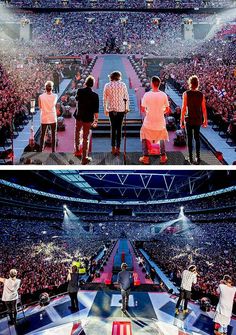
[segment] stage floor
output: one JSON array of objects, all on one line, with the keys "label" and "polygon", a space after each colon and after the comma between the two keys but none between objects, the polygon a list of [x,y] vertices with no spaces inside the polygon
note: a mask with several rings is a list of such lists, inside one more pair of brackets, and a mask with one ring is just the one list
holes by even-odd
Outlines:
[{"label": "stage floor", "polygon": [[[22,165],[32,164],[37,165],[81,165],[81,160],[73,155],[73,153],[49,153],[43,152],[41,153],[24,153],[22,156],[20,161],[15,163]],[[111,153],[97,152],[91,154],[92,160],[89,165],[124,165],[124,156],[122,152],[119,157],[114,157]],[[167,152],[168,160],[166,165],[189,165],[185,158],[184,153],[175,151]],[[202,153],[201,158],[201,165],[222,165],[213,154],[208,151]],[[142,152],[127,152],[126,159],[126,165],[142,165],[139,161],[139,157],[142,156]],[[160,165],[160,156],[150,156],[150,165]]]},{"label": "stage floor", "polygon": [[[118,291],[108,291],[80,291],[78,295],[80,306],[80,310],[74,313],[68,308],[70,304],[70,298],[66,295],[55,299],[46,307],[42,308],[38,305],[32,306],[25,311],[25,318],[19,312],[16,330],[13,326],[8,327],[6,318],[0,321],[0,334],[22,335],[26,334],[33,335],[74,335],[78,334],[89,335],[151,335],[155,334],[164,335],[195,335],[199,334],[206,335],[213,335],[213,324],[212,319],[214,312],[208,312],[206,313],[200,310],[199,305],[192,303],[189,304],[189,313],[185,317],[181,313],[175,318],[174,311],[177,298],[166,293],[155,293],[131,292],[128,313],[124,314],[120,309],[121,305],[121,296]],[[232,320],[229,329],[228,335],[236,335],[236,320]]]}]

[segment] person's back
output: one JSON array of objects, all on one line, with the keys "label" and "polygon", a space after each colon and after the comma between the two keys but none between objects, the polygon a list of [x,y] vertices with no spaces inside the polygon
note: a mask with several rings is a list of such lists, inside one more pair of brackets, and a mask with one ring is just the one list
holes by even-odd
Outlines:
[{"label": "person's back", "polygon": [[5,279],[4,284],[3,290],[2,301],[10,301],[17,300],[18,298],[18,288],[19,290],[21,280],[16,278],[7,278],[9,279]]},{"label": "person's back", "polygon": [[226,316],[231,316],[234,301],[234,297],[236,292],[236,287],[234,286],[229,286],[225,284],[220,284],[219,287],[220,296],[219,299],[219,303],[217,306],[217,311],[222,314]]},{"label": "person's back", "polygon": [[79,289],[79,274],[77,273],[72,273],[70,274],[71,278],[68,283],[68,292],[73,293],[77,292]]},{"label": "person's back", "polygon": [[76,119],[80,120],[84,122],[93,122],[95,113],[98,113],[99,103],[99,98],[97,93],[93,92],[91,88],[87,87],[85,88],[78,89],[76,99],[78,102],[76,116],[75,114]]},{"label": "person's back", "polygon": [[164,114],[165,115],[166,108],[168,105],[168,100],[167,96],[164,92],[160,91],[155,92],[151,91],[148,92],[144,94],[146,95],[143,97],[143,105],[146,105],[146,115],[143,123],[146,128],[155,130],[156,129],[162,129],[166,126]]},{"label": "person's back", "polygon": [[202,102],[203,100],[203,93],[197,90],[188,90],[187,92],[186,90],[187,100],[187,112],[186,116],[188,119],[188,123],[191,125],[201,125],[203,122]]},{"label": "person's back", "polygon": [[123,112],[125,111],[125,107],[124,98],[128,99],[127,94],[127,89],[125,83],[121,81],[112,81],[106,84],[105,83],[104,92],[104,98],[106,99],[108,106],[109,111],[118,112]]},{"label": "person's back", "polygon": [[56,114],[56,107],[57,95],[53,93],[50,94],[46,93],[42,93],[39,98],[40,100],[41,118],[41,123],[46,124],[52,123],[56,122],[57,115]]},{"label": "person's back", "polygon": [[182,274],[181,288],[188,291],[191,291],[192,287],[192,284],[197,282],[197,278],[196,274],[188,270],[184,270]]},{"label": "person's back", "polygon": [[118,280],[117,280],[121,287],[121,289],[125,290],[130,289],[131,283],[131,273],[125,269],[118,273]]}]

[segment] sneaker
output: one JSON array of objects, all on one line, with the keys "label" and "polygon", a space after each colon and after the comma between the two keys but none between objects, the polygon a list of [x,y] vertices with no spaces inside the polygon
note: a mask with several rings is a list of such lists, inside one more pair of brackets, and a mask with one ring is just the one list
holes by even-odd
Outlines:
[{"label": "sneaker", "polygon": [[195,160],[194,164],[196,165],[200,165],[201,161],[200,157],[196,157]]},{"label": "sneaker", "polygon": [[193,158],[191,157],[186,157],[185,160],[187,162],[191,165],[193,164]]},{"label": "sneaker", "polygon": [[175,310],[175,315],[178,315],[179,313],[179,309],[177,307]]},{"label": "sneaker", "polygon": [[117,152],[116,151],[116,147],[112,147],[112,150],[111,152],[115,157]]},{"label": "sneaker", "polygon": [[162,155],[161,154],[160,160],[160,164],[166,164],[168,160],[168,159],[166,154]]},{"label": "sneaker", "polygon": [[85,157],[87,158],[83,158],[81,162],[82,165],[86,165],[90,163],[92,160],[92,158],[90,157]]},{"label": "sneaker", "polygon": [[184,310],[183,309],[183,314],[187,314],[188,313],[188,309]]},{"label": "sneaker", "polygon": [[149,165],[150,163],[150,158],[147,156],[143,156],[139,158],[139,162],[140,162],[145,165]]}]

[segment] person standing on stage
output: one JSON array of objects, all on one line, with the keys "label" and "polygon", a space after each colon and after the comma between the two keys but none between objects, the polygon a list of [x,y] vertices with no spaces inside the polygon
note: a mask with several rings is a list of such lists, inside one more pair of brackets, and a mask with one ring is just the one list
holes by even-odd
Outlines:
[{"label": "person standing on stage", "polygon": [[160,164],[165,164],[168,160],[165,149],[165,140],[169,139],[167,130],[166,128],[165,113],[169,113],[170,109],[167,95],[163,92],[159,90],[160,82],[160,78],[154,75],[151,80],[151,84],[152,90],[144,94],[141,105],[141,111],[146,114],[140,132],[140,136],[142,143],[143,156],[139,158],[139,161],[144,164],[150,164],[150,160],[148,150],[148,141],[151,143],[155,143],[160,141],[160,151],[161,155],[160,160]]},{"label": "person standing on stage", "polygon": [[97,93],[93,92],[92,87],[94,86],[95,80],[93,76],[88,76],[85,81],[85,88],[78,89],[76,97],[77,102],[77,107],[74,115],[76,122],[74,141],[75,151],[74,156],[80,156],[79,146],[80,134],[81,129],[83,129],[83,139],[82,160],[83,165],[90,163],[91,159],[88,155],[88,150],[89,144],[88,142],[89,132],[92,125],[95,127],[97,126],[99,109],[99,97]]},{"label": "person standing on stage", "polygon": [[40,146],[40,151],[43,151],[45,134],[48,127],[49,125],[51,129],[51,140],[52,152],[55,152],[56,148],[56,132],[57,122],[56,105],[58,97],[57,95],[52,92],[53,90],[53,82],[48,80],[45,84],[45,90],[46,92],[40,95],[39,98],[38,104],[41,112],[41,125]]},{"label": "person standing on stage", "polygon": [[68,280],[68,291],[71,301],[71,307],[70,307],[72,311],[78,311],[79,309],[79,304],[77,294],[78,294],[79,286],[79,275],[78,271],[77,266],[73,265],[71,270],[68,271],[67,282]]},{"label": "person standing on stage", "polygon": [[9,279],[4,278],[0,278],[0,282],[4,284],[2,297],[2,301],[4,301],[7,307],[7,311],[9,315],[10,319],[9,324],[14,325],[12,324],[16,324],[17,312],[17,310],[18,290],[20,286],[21,280],[16,278],[17,274],[17,270],[11,268],[9,276],[10,275]]},{"label": "person standing on stage", "polygon": [[192,285],[197,283],[197,272],[196,267],[195,265],[191,265],[188,269],[189,270],[184,270],[182,274],[182,279],[180,289],[180,295],[178,300],[176,306],[175,314],[179,314],[179,308],[182,300],[184,300],[184,308],[183,313],[186,314],[188,313],[188,302],[191,298],[191,295]]},{"label": "person standing on stage", "polygon": [[122,127],[123,119],[125,114],[129,109],[129,97],[127,88],[125,83],[121,81],[121,74],[119,71],[115,71],[110,74],[110,82],[106,84],[105,83],[103,95],[104,105],[104,112],[106,116],[109,116],[111,125],[111,141],[112,151],[111,151],[114,156],[120,156],[120,150]]},{"label": "person standing on stage", "polygon": [[118,275],[117,281],[120,286],[122,299],[122,305],[121,309],[123,312],[127,311],[128,307],[129,299],[130,292],[133,279],[132,273],[128,271],[127,270],[128,266],[126,263],[122,263],[121,266],[121,270],[123,270],[119,272]]},{"label": "person standing on stage", "polygon": [[55,70],[54,68],[53,75],[54,89],[55,93],[59,93],[60,89],[60,74],[58,69],[56,68]]},{"label": "person standing on stage", "polygon": [[[234,300],[235,295],[236,291],[236,287],[232,286],[232,279],[229,275],[225,275],[217,290],[220,295],[218,304],[216,308],[216,312],[213,320],[215,323],[215,333],[216,335],[220,335],[227,334],[227,330],[228,326],[230,323],[231,319]],[[217,324],[221,326],[218,329]]]},{"label": "person standing on stage", "polygon": [[205,98],[202,92],[198,91],[199,84],[199,80],[197,76],[194,75],[189,78],[188,82],[189,86],[189,90],[183,93],[183,98],[181,116],[181,125],[180,123],[181,128],[185,128],[186,126],[187,138],[189,155],[188,160],[190,164],[193,164],[193,134],[195,139],[196,149],[196,156],[195,163],[199,165],[201,161],[200,156],[200,126],[207,127],[208,122],[207,117],[207,112]]}]

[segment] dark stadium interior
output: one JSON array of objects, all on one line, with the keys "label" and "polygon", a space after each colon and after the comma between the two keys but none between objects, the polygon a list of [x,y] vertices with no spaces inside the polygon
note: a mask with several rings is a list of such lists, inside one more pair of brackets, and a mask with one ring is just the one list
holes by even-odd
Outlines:
[{"label": "dark stadium interior", "polygon": [[[84,280],[82,290],[104,290],[109,298],[115,288],[113,284],[117,277],[116,261],[119,265],[119,257],[115,250],[119,250],[119,243],[126,243],[127,253],[126,259],[132,270],[137,258],[141,267],[137,271],[139,277],[135,292],[168,292],[168,283],[162,282],[160,276],[145,257],[146,253],[174,287],[178,288],[180,284],[180,274],[187,265],[193,263],[197,265],[199,274],[198,282],[194,286],[192,300],[197,301],[204,297],[209,298],[213,309],[218,300],[216,289],[223,275],[227,273],[235,279],[235,203],[236,198],[235,187],[235,171],[198,171],[194,170],[172,171],[139,171],[131,170],[117,171],[63,170],[41,171],[1,171],[0,188],[1,223],[0,251],[1,255],[1,276],[6,275],[13,266],[17,268],[22,282],[20,289],[22,303],[27,304],[37,302],[40,293],[47,292],[52,296],[66,292],[66,270],[73,260],[81,263],[81,276]],[[89,313],[92,317],[97,304],[105,299],[101,292]],[[109,314],[104,300],[103,310],[99,312],[102,318],[107,318]],[[60,315],[70,315],[64,305],[58,308]],[[172,315],[173,302],[162,309]],[[140,304],[137,313],[147,317]],[[114,257],[113,271],[109,262]],[[136,189],[135,196],[131,192],[131,188]],[[116,315],[117,310],[113,308],[111,313]],[[75,176],[79,177],[78,185],[75,180]],[[142,296],[133,296],[139,300]]]}]

